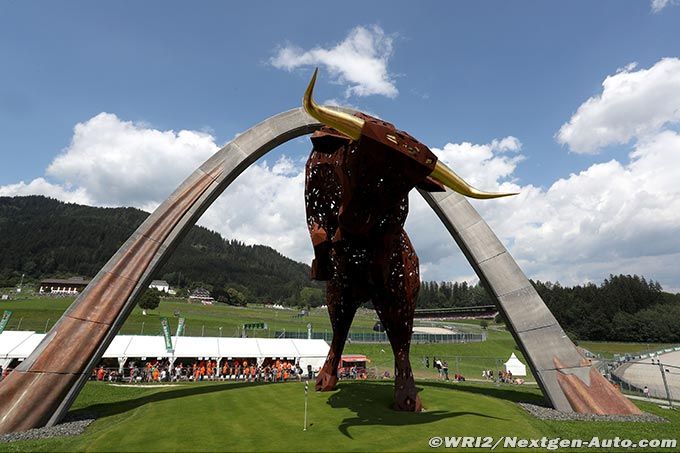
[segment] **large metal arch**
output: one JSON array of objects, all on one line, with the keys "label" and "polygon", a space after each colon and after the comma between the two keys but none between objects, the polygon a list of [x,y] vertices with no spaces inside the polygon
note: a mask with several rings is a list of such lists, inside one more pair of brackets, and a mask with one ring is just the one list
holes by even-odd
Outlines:
[{"label": "large metal arch", "polygon": [[[294,138],[314,132],[322,125],[306,114],[301,107],[271,117],[248,130],[220,149],[184,181],[166,201],[162,203],[116,252],[48,333],[35,351],[0,384],[0,433],[25,430],[45,425],[54,425],[63,417],[89,377],[89,372],[97,363],[133,309],[137,297],[148,285],[155,271],[165,263],[184,236],[216,198],[246,169],[258,159],[277,146]],[[578,394],[589,391],[594,370],[583,359],[508,252],[477,212],[463,196],[450,191],[434,194],[420,191],[422,195],[438,215],[510,322],[510,328],[544,394],[555,408],[563,411],[598,412],[587,405],[585,409],[574,403],[573,391],[564,392],[575,386]],[[585,398],[577,395],[577,403]],[[572,380],[575,376],[581,384]]]}]

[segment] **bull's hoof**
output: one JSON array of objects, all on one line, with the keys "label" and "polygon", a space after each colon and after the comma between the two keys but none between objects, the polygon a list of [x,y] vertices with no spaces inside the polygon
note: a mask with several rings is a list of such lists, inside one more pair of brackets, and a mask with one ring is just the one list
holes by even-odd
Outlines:
[{"label": "bull's hoof", "polygon": [[395,395],[395,401],[393,407],[395,410],[399,411],[418,412],[422,411],[422,406],[421,401],[418,395],[406,395],[402,397]]},{"label": "bull's hoof", "polygon": [[337,376],[332,375],[324,370],[319,372],[319,373],[316,379],[316,383],[315,387],[316,391],[320,391],[322,392],[335,390],[336,385],[338,380]]}]

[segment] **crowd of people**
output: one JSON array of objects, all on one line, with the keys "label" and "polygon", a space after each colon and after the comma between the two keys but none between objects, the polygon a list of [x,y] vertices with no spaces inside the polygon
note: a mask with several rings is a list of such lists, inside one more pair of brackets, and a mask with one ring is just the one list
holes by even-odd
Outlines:
[{"label": "crowd of people", "polygon": [[173,364],[167,360],[152,360],[139,365],[131,361],[123,373],[119,373],[117,368],[105,368],[103,364],[93,370],[91,379],[101,381],[128,381],[132,383],[144,383],[190,381],[223,381],[227,380],[249,382],[284,382],[292,380],[313,379],[314,375],[311,365],[307,366],[307,370],[303,370],[299,364],[290,361],[276,360],[266,360],[259,365],[255,360],[241,359],[219,361],[215,360],[197,360],[185,365],[182,361]]},{"label": "crowd of people", "polygon": [[[505,383],[522,385],[525,381],[521,378],[514,378],[511,371],[498,370],[498,382]],[[482,377],[487,380],[491,380],[495,382],[497,381],[494,377],[494,371],[489,369],[482,372]]]}]

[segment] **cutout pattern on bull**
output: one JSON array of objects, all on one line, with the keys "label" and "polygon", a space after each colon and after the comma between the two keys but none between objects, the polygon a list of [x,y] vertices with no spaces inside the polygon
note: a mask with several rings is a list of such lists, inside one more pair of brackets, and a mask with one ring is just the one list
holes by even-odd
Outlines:
[{"label": "cutout pattern on bull", "polygon": [[306,165],[305,197],[307,220],[315,257],[312,263],[312,279],[326,281],[326,299],[333,332],[333,337],[328,357],[316,380],[316,389],[323,392],[334,389],[338,379],[337,370],[352,321],[359,306],[370,299],[384,327],[395,357],[395,386],[394,409],[406,411],[420,411],[422,407],[416,389],[409,357],[410,345],[416,301],[420,285],[418,257],[403,227],[408,213],[408,194],[416,186],[431,191],[442,191],[445,185],[465,195],[481,198],[494,198],[512,194],[493,194],[476,190],[441,163],[429,148],[385,121],[363,114],[349,115],[316,105],[311,96],[317,73],[315,72],[303,100],[307,112],[326,125],[312,136],[313,148]]}]

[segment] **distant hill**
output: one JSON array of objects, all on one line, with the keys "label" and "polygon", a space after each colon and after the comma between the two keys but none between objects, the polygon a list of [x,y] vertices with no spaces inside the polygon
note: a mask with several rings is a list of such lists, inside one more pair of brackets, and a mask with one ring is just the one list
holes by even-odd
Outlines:
[{"label": "distant hill", "polygon": [[[0,286],[16,285],[23,272],[30,279],[79,275],[92,278],[96,273],[149,214],[136,208],[98,208],[62,202],[42,196],[0,197]],[[176,250],[172,257],[154,277],[166,280],[175,286],[179,283],[183,287],[205,285],[219,293],[230,287],[245,293],[250,300],[294,301],[298,299],[303,288],[312,286],[314,295],[319,295],[321,286],[309,280],[310,267],[285,257],[272,248],[259,245],[250,246],[234,240],[226,240],[217,233],[195,225]]]}]

